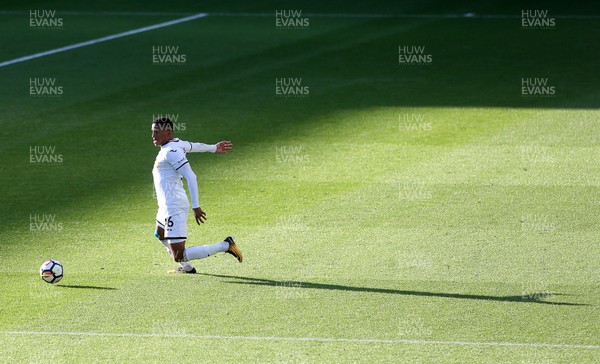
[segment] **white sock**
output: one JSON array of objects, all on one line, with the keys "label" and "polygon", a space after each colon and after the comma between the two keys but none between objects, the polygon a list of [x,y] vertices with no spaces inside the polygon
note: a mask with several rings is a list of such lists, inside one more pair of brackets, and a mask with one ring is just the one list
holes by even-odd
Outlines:
[{"label": "white sock", "polygon": [[189,260],[198,259],[202,259],[215,254],[219,252],[226,252],[229,248],[229,243],[224,241],[215,244],[209,245],[199,246],[195,246],[185,249],[185,255]]},{"label": "white sock", "polygon": [[164,239],[165,240],[160,240],[160,241],[164,246],[169,255],[171,255],[170,244],[169,246],[168,240]]},{"label": "white sock", "polygon": [[186,261],[187,262],[179,262],[180,267],[186,271],[190,271],[194,268],[190,265],[190,263]]}]

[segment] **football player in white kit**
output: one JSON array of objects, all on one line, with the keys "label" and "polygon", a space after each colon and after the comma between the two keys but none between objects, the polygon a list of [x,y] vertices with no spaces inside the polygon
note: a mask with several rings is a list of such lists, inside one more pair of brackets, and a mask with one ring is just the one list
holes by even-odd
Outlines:
[{"label": "football player in white kit", "polygon": [[192,208],[197,224],[204,223],[206,215],[199,205],[197,179],[186,157],[186,153],[199,152],[225,153],[233,148],[230,141],[222,141],[214,145],[184,141],[173,137],[173,122],[167,118],[158,118],[152,122],[152,137],[154,145],[160,148],[152,171],[158,206],[155,235],[179,265],[177,269],[170,271],[170,273],[192,274],[197,272],[188,261],[196,259],[202,259],[220,252],[225,252],[234,256],[241,263],[243,259],[242,253],[230,236],[218,243],[210,245],[185,247],[187,236],[187,219],[190,207],[187,195],[183,187],[182,177],[186,179],[192,203]]}]

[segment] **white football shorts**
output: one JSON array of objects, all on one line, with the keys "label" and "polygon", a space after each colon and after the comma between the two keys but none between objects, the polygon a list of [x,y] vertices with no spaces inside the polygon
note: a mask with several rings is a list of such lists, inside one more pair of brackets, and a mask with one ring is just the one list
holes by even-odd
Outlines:
[{"label": "white football shorts", "polygon": [[156,219],[157,225],[164,229],[164,238],[170,242],[168,243],[178,243],[187,240],[187,218],[188,213],[183,211],[173,215],[169,215],[164,211],[159,210],[157,214]]}]

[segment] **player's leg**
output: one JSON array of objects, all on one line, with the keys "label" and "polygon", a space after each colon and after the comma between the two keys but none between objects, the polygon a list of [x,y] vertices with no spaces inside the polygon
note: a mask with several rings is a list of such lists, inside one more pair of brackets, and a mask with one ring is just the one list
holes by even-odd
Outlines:
[{"label": "player's leg", "polygon": [[241,263],[243,259],[243,255],[235,243],[232,237],[228,237],[223,241],[209,245],[185,247],[187,236],[187,213],[174,215],[165,218],[165,233],[168,240],[173,259],[180,264],[180,268],[175,272],[180,273],[196,273],[195,269],[189,264],[189,260],[203,259],[220,252],[225,252],[234,256]]},{"label": "player's leg", "polygon": [[193,246],[186,249],[184,253],[185,257],[189,260],[203,259],[213,255],[220,252],[226,252],[229,248],[229,243],[224,241],[209,245],[197,246]]},{"label": "player's leg", "polygon": [[170,249],[173,260],[179,264],[179,268],[175,270],[169,271],[169,273],[196,273],[195,269],[188,261],[185,256],[185,242],[178,239],[169,240]]},{"label": "player's leg", "polygon": [[161,243],[166,249],[166,250],[169,254],[171,253],[169,245],[164,233],[164,226],[162,222],[160,221],[164,221],[164,218],[162,218],[162,214],[160,210],[157,214],[156,223],[156,228],[154,234],[154,235]]},{"label": "player's leg", "polygon": [[[187,263],[191,260],[203,259],[220,252],[227,252],[235,256],[241,262],[242,257],[241,253],[230,236],[224,241],[213,244],[201,246],[193,246],[185,249],[185,241],[181,241],[177,239],[169,239],[169,243],[173,259],[181,265]],[[187,270],[192,270],[186,266],[182,266],[183,269],[188,268]]]},{"label": "player's leg", "polygon": [[164,220],[165,234],[173,260],[178,263],[180,267],[176,270],[170,271],[170,273],[196,273],[195,268],[191,266],[185,256],[185,244],[187,237],[187,211],[182,211],[181,213],[173,214],[175,215],[166,216]]},{"label": "player's leg", "polygon": [[188,260],[185,256],[185,241],[177,241],[177,239],[172,239],[174,240],[170,240],[170,246],[171,254],[175,262],[176,262],[181,266],[176,270],[169,272],[173,273],[192,273],[190,274],[196,273],[195,267],[192,267]]},{"label": "player's leg", "polygon": [[235,243],[232,237],[227,237],[225,240],[211,245],[193,246],[185,249],[185,244],[178,245],[175,251],[172,243],[171,248],[175,257],[177,253],[177,258],[182,258],[186,261],[206,258],[220,252],[228,253],[234,256],[241,263],[243,259],[242,253]]},{"label": "player's leg", "polygon": [[195,246],[186,249],[185,244],[187,237],[187,223],[188,211],[169,216],[165,221],[166,230],[166,236],[168,240],[173,258],[176,262],[180,263],[189,262],[189,260],[202,259],[220,252],[226,252],[229,248],[229,243],[224,241],[215,244],[202,246]]},{"label": "player's leg", "polygon": [[154,235],[161,243],[165,247],[167,252],[170,254],[170,248],[168,242],[164,237],[164,229],[158,225],[157,225],[155,230]]}]

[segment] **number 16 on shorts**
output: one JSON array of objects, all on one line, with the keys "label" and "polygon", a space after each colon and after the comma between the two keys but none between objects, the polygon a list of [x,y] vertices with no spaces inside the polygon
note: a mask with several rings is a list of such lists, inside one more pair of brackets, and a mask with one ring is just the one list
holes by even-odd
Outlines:
[{"label": "number 16 on shorts", "polygon": [[165,237],[175,239],[185,239],[187,236],[187,214],[178,214],[165,217],[164,221]]}]

